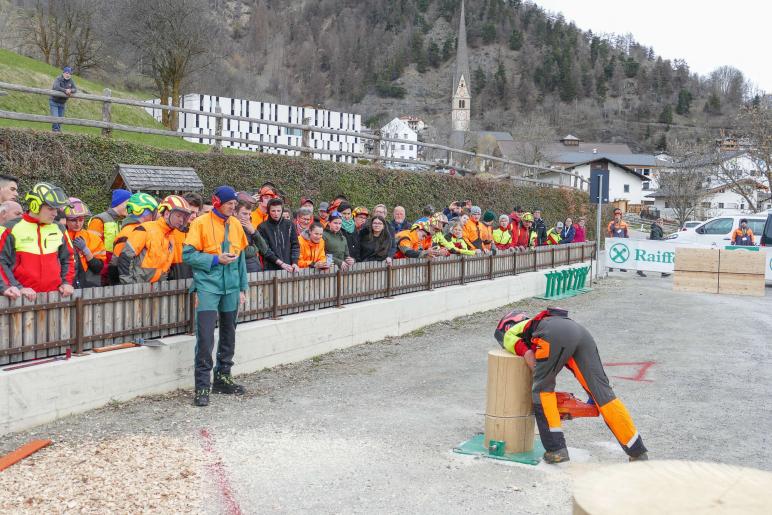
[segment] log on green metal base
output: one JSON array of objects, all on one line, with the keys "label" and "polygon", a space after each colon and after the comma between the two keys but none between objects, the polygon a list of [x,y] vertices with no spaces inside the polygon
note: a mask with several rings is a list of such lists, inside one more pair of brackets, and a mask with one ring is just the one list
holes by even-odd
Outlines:
[{"label": "log on green metal base", "polygon": [[492,449],[484,445],[484,433],[479,433],[470,439],[460,444],[453,449],[455,453],[484,457],[499,460],[508,461],[531,465],[536,465],[541,461],[544,449],[538,436],[534,439],[534,446],[532,450],[527,452],[509,454],[500,452],[500,449],[496,448]]}]

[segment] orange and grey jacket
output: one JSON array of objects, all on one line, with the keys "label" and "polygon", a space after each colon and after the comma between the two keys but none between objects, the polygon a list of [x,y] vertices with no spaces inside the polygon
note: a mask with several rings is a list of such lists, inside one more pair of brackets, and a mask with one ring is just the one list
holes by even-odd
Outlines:
[{"label": "orange and grey jacket", "polygon": [[71,284],[74,273],[72,253],[66,241],[66,237],[60,226],[54,223],[42,224],[25,213],[22,218],[10,222],[0,234],[0,278],[5,286],[30,287],[37,292],[56,291],[61,284]]},{"label": "orange and grey jacket", "polygon": [[608,237],[621,238],[629,238],[628,229],[628,225],[623,219],[618,223],[613,219],[608,225],[607,229],[607,233]]},{"label": "orange and grey jacket", "polygon": [[732,233],[731,244],[737,246],[750,246],[755,245],[754,235],[751,229],[747,227],[744,231],[742,228],[738,228]]},{"label": "orange and grey jacket", "polygon": [[422,252],[430,248],[432,240],[430,235],[422,240],[419,238],[418,229],[410,229],[398,233],[395,238],[396,239],[397,251],[395,255],[395,259],[406,258],[413,258],[420,257]]},{"label": "orange and grey jacket", "polygon": [[[248,290],[248,281],[245,250],[249,244],[242,226],[238,219],[232,216],[225,218],[215,209],[198,217],[191,223],[183,249],[183,262],[193,267],[194,290],[225,295]],[[231,253],[237,255],[237,260],[228,264],[220,264],[218,256],[224,253]]]},{"label": "orange and grey jacket", "polygon": [[75,257],[76,273],[76,286],[81,288],[86,287],[97,287],[101,285],[101,273],[106,264],[106,251],[102,240],[99,234],[94,231],[84,229],[77,232],[67,230],[71,242],[79,237],[85,241],[86,245],[92,254],[92,260],[87,260],[84,254],[73,245]]},{"label": "orange and grey jacket", "polygon": [[171,265],[173,253],[172,229],[168,226],[163,218],[139,224],[130,234],[118,259],[117,265],[121,284],[154,283],[165,277]]}]

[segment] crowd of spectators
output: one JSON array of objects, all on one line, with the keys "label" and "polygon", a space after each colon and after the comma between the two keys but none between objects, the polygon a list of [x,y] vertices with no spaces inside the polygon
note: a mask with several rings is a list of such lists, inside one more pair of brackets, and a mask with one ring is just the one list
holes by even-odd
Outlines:
[{"label": "crowd of spectators", "polygon": [[[246,245],[243,251],[247,273],[278,269],[293,273],[306,268],[321,270],[348,269],[357,262],[391,262],[396,259],[489,254],[508,250],[585,241],[585,221],[582,216],[576,223],[570,217],[548,228],[539,209],[528,212],[518,206],[510,214],[498,214],[475,205],[470,200],[454,202],[440,211],[426,205],[417,221],[408,221],[404,206],[394,206],[390,215],[387,205],[355,206],[343,195],[317,204],[308,196],[301,198],[294,212],[275,184],[268,182],[253,192],[236,192],[234,213],[226,218],[226,229],[244,234]],[[58,291],[69,296],[73,289],[124,284],[148,283],[193,277],[193,267],[183,258],[192,220],[214,209],[199,193],[188,193],[157,199],[148,193],[112,190],[109,209],[93,214],[82,200],[67,196],[61,188],[48,183],[38,183],[24,196],[25,208],[19,203],[18,182],[14,177],[0,175],[0,294],[10,298],[34,299],[37,292]],[[229,260],[228,253],[221,253],[219,259]]]}]

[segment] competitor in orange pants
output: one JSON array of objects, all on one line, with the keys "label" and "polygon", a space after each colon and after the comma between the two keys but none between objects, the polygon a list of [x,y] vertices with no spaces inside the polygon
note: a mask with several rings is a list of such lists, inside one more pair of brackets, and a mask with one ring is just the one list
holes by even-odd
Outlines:
[{"label": "competitor in orange pants", "polygon": [[541,439],[546,451],[543,459],[549,463],[558,463],[569,459],[558,410],[555,391],[556,377],[563,367],[568,368],[596,404],[603,419],[632,461],[647,459],[647,450],[625,406],[614,394],[602,365],[595,341],[587,329],[569,318],[564,310],[550,308],[529,319],[521,313],[513,312],[504,317],[497,328],[496,336],[504,348],[525,358],[534,371],[532,392],[535,416]]}]

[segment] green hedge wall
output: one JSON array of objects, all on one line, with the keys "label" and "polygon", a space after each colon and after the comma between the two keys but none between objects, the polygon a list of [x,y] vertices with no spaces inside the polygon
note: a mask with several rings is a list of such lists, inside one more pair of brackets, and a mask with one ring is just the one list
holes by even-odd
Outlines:
[{"label": "green hedge wall", "polygon": [[59,134],[23,129],[0,128],[0,153],[5,159],[5,168],[7,172],[20,178],[22,195],[35,182],[45,180],[62,186],[68,194],[83,199],[95,213],[103,210],[110,198],[109,186],[115,175],[115,165],[119,163],[193,167],[204,181],[206,196],[218,185],[229,184],[239,190],[252,190],[265,181],[270,180],[277,184],[296,205],[301,195],[309,195],[315,200],[330,200],[342,192],[356,205],[373,206],[379,203],[392,207],[398,204],[405,206],[409,217],[416,218],[427,203],[441,209],[452,201],[469,198],[484,209],[492,209],[498,213],[509,213],[516,204],[531,210],[539,206],[548,225],[568,216],[588,216],[588,230],[593,230],[594,210],[586,194],[568,189],[530,187],[518,187],[496,180],[454,177],[432,173],[419,173],[258,153],[254,155],[201,153],[173,151],[95,136]]}]

